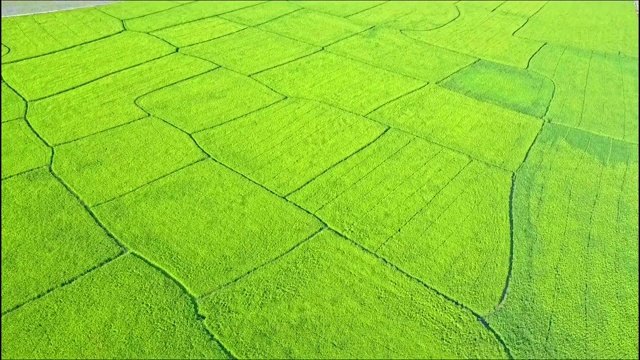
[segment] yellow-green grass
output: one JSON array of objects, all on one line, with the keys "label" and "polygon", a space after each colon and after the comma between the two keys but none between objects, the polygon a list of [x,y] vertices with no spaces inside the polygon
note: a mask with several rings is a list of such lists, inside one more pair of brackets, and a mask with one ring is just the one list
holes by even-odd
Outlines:
[{"label": "yellow-green grass", "polygon": [[2,358],[24,358],[24,353],[36,358],[192,358],[225,359],[230,357],[211,336],[197,316],[193,300],[174,282],[161,271],[134,255],[125,255],[68,285],[20,308],[3,317],[2,334]]},{"label": "yellow-green grass", "polygon": [[391,1],[351,15],[347,18],[355,22],[378,27],[402,30],[432,30],[442,26],[453,20],[458,16],[458,12],[453,2],[436,1],[432,2]]},{"label": "yellow-green grass", "polygon": [[140,98],[139,105],[148,112],[165,120],[183,130],[190,133],[198,131],[221,124],[262,108],[283,99],[283,97],[256,81],[228,70],[220,68],[213,71],[153,92]]},{"label": "yellow-green grass", "polygon": [[488,320],[504,337],[516,358],[636,358],[638,354],[638,146],[633,144],[558,125],[546,125],[527,161],[517,175],[514,197],[514,253],[513,274],[504,305]]},{"label": "yellow-green grass", "polygon": [[24,100],[12,89],[2,80],[1,87],[2,107],[1,118],[2,122],[10,121],[22,118],[24,117],[26,109],[26,105]]},{"label": "yellow-green grass", "polygon": [[146,112],[138,107],[133,101],[148,93],[215,68],[217,66],[202,60],[178,54],[171,54],[165,57],[113,74],[71,91],[31,103],[27,115],[34,128],[45,140],[54,145],[71,141],[147,116]]},{"label": "yellow-green grass", "polygon": [[267,1],[257,5],[219,15],[221,18],[249,26],[254,26],[262,24],[279,17],[300,9],[300,7],[288,1]]},{"label": "yellow-green grass", "polygon": [[51,151],[37,136],[29,127],[23,119],[18,120],[2,123],[1,129],[2,136],[1,165],[2,179],[39,167],[50,164]]},{"label": "yellow-green grass", "polygon": [[501,345],[470,312],[447,301],[441,296],[330,231],[324,231],[278,260],[241,279],[233,285],[220,290],[200,302],[206,323],[221,340],[236,349],[240,358],[485,358],[497,359],[508,357]]},{"label": "yellow-green grass", "polygon": [[384,126],[354,114],[339,110],[318,102],[295,99],[288,99],[279,103],[218,127],[195,134],[195,139],[213,157],[281,195],[285,195],[297,189],[324,171],[371,142],[385,130]]},{"label": "yellow-green grass", "polygon": [[322,224],[308,214],[212,160],[205,160],[160,179],[138,190],[94,208],[97,214],[119,239],[136,251],[140,252],[174,276],[194,295],[200,296],[212,291],[285,252],[321,228]]},{"label": "yellow-green grass", "polygon": [[[27,302],[81,275],[101,263],[118,255],[122,250],[94,220],[72,194],[46,169],[38,169],[2,181],[2,314]],[[5,335],[5,316],[3,315],[3,338]],[[18,341],[18,337],[11,336],[12,341]]]}]

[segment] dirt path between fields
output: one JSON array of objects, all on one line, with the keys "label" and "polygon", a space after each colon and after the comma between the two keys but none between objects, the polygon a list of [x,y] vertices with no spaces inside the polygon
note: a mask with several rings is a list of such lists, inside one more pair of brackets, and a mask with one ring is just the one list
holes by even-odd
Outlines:
[{"label": "dirt path between fields", "polygon": [[1,3],[1,17],[10,17],[34,14],[51,12],[98,6],[115,2],[117,1],[3,1]]}]

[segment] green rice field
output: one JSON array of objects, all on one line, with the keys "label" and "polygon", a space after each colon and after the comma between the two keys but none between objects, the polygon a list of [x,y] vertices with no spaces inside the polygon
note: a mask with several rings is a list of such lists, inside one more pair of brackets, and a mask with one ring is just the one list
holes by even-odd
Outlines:
[{"label": "green rice field", "polygon": [[638,210],[638,17],[633,2],[423,1],[126,1],[79,9],[2,18],[2,213],[2,359],[56,358],[387,359],[639,359],[638,350]]}]

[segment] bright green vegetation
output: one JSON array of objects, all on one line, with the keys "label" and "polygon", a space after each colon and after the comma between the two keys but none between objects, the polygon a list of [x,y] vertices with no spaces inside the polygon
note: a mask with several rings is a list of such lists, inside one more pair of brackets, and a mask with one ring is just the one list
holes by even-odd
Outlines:
[{"label": "bright green vegetation", "polygon": [[343,1],[318,1],[314,2],[310,1],[294,1],[293,3],[301,7],[311,10],[343,17],[349,16],[383,3],[382,1],[351,1],[347,0]]},{"label": "bright green vegetation", "polygon": [[306,9],[291,13],[287,15],[273,20],[260,26],[263,29],[272,32],[310,44],[320,46],[328,45],[346,37],[365,30],[367,27],[358,24],[337,16],[315,12]]},{"label": "bright green vegetation", "polygon": [[412,93],[388,104],[372,113],[369,117],[445,146],[453,148],[473,157],[508,170],[515,170],[523,160],[540,127],[542,122],[538,119],[468,97],[435,85],[431,85]]},{"label": "bright green vegetation", "polygon": [[68,285],[3,317],[2,334],[2,358],[24,358],[25,353],[37,358],[227,358],[226,354],[212,338],[202,323],[197,319],[193,302],[176,284],[162,273],[134,255],[125,255]]},{"label": "bright green vegetation", "polygon": [[[10,84],[16,84],[14,88],[28,100],[38,99],[68,90],[88,82],[125,68],[131,67],[174,52],[174,48],[164,42],[149,35],[131,32],[125,32],[111,37],[75,47],[69,50],[15,63],[4,65],[2,74],[4,79]],[[65,69],[64,76],[60,76],[59,72],[51,71],[52,67]]]},{"label": "bright green vegetation", "polygon": [[387,358],[638,359],[638,69],[638,19],[632,2],[430,1],[121,1],[95,8],[2,18],[2,172],[2,358],[305,358]]},{"label": "bright green vegetation", "polygon": [[2,122],[4,122],[19,119],[24,117],[26,109],[26,105],[23,99],[14,91],[2,80],[1,87],[2,107],[1,118]]},{"label": "bright green vegetation", "polygon": [[275,93],[263,85],[251,79],[225,69],[217,69],[213,71],[148,94],[139,100],[139,105],[147,111],[171,123],[181,129],[190,133],[218,125],[269,105],[282,99],[281,95]]},{"label": "bright green vegetation", "polygon": [[574,3],[563,1],[551,1],[545,6],[520,29],[516,32],[515,36],[543,41],[548,43],[595,51],[614,53],[620,52],[638,58],[638,16],[634,14],[634,7],[632,2],[618,2],[594,1],[579,7]]},{"label": "bright green vegetation", "polygon": [[50,164],[51,150],[37,137],[23,120],[17,120],[4,123],[2,123],[1,129],[2,137],[1,163],[2,179],[14,175],[39,167]]},{"label": "bright green vegetation", "polygon": [[424,2],[402,1],[390,1],[383,4],[350,16],[349,19],[357,23],[367,24],[371,26],[386,27],[401,30],[431,30],[442,26],[455,19],[458,14],[454,3],[450,2]]},{"label": "bright green vegetation", "polygon": [[[93,220],[78,201],[45,169],[39,169],[2,181],[2,309],[3,313],[69,280],[82,274],[100,263],[117,255],[121,250]],[[3,357],[7,346],[4,340],[6,335],[5,316],[3,315]],[[18,341],[19,336],[12,337],[12,341]]]},{"label": "bright green vegetation", "polygon": [[475,58],[462,54],[456,53],[406,37],[398,30],[383,28],[375,28],[363,33],[345,39],[327,48],[329,52],[350,58],[382,68],[390,71],[409,76],[429,82],[434,82],[442,79],[473,62]]},{"label": "bright green vegetation", "polygon": [[424,84],[417,80],[328,53],[321,52],[267,71],[257,74],[255,78],[271,86],[278,91],[290,96],[319,100],[346,110],[364,115],[391,100],[418,88]]},{"label": "bright green vegetation", "polygon": [[445,80],[441,85],[449,89],[480,100],[509,108],[541,119],[545,114],[554,93],[554,85],[552,81],[545,77],[534,72],[487,61],[481,60],[463,69]]},{"label": "bright green vegetation", "polygon": [[144,32],[149,32],[202,19],[221,14],[242,8],[255,5],[261,3],[256,1],[194,1],[187,4],[133,19],[125,20],[125,25],[128,30]]},{"label": "bright green vegetation", "polygon": [[530,68],[552,79],[557,86],[546,117],[550,121],[623,140],[638,143],[638,59],[619,54],[608,54],[557,46],[545,45],[532,60]]},{"label": "bright green vegetation", "polygon": [[514,273],[504,307],[490,321],[504,336],[517,358],[637,358],[638,352],[638,144],[631,144],[562,126],[546,125],[522,170],[518,173],[514,202]]},{"label": "bright green vegetation", "polygon": [[269,1],[247,8],[238,10],[220,15],[220,17],[231,21],[249,26],[254,26],[262,24],[276,18],[300,9],[300,7],[293,4],[294,3],[283,1]]},{"label": "bright green vegetation", "polygon": [[132,1],[128,2],[118,2],[99,7],[99,10],[114,17],[124,20],[140,17],[153,13],[160,12],[180,5],[180,3],[176,1]]},{"label": "bright green vegetation", "polygon": [[3,63],[19,60],[61,50],[67,48],[114,34],[123,30],[121,22],[114,18],[95,9],[78,9],[78,10],[12,17],[2,19],[2,43],[10,48],[11,52],[2,58]]},{"label": "bright green vegetation", "polygon": [[142,65],[113,74],[69,92],[64,93],[30,104],[28,113],[28,117],[35,130],[46,140],[54,145],[73,140],[147,116],[145,112],[134,104],[134,100],[142,95],[192,76],[206,72],[216,67],[208,62],[179,54],[172,54],[160,59],[148,62]]},{"label": "bright green vegetation", "polygon": [[171,27],[151,33],[151,34],[159,37],[178,47],[183,47],[202,42],[226,35],[243,29],[247,26],[242,25],[216,17],[209,18]]},{"label": "bright green vegetation", "polygon": [[320,48],[256,28],[248,28],[248,29],[217,39],[181,49],[182,53],[208,60],[232,70],[248,75],[283,64],[320,50]]},{"label": "bright green vegetation", "polygon": [[310,210],[334,228],[362,245],[388,259],[413,275],[438,288],[478,311],[488,313],[499,300],[506,276],[509,245],[508,200],[511,178],[508,172],[470,161],[464,156],[395,130],[391,130],[370,146],[331,169],[291,196],[291,200]]},{"label": "bright green vegetation", "polygon": [[288,99],[272,106],[221,126],[195,134],[195,138],[204,149],[216,159],[280,194],[285,195],[300,187],[323,171],[332,166],[372,141],[384,131],[384,126],[359,116],[317,102],[294,99]]},{"label": "bright green vegetation", "polygon": [[417,282],[405,276],[359,248],[329,231],[323,231],[275,263],[265,266],[234,284],[218,291],[200,303],[208,325],[224,342],[237,349],[237,355],[244,358],[506,358],[505,354],[499,343],[488,333],[472,314],[454,305]]},{"label": "bright green vegetation", "polygon": [[174,173],[120,198],[96,207],[97,214],[115,235],[134,250],[138,251],[176,277],[192,294],[199,296],[214,290],[288,250],[321,228],[321,224],[314,218],[278,197],[211,160],[206,160]]},{"label": "bright green vegetation", "polygon": [[519,16],[525,18],[530,18],[538,12],[543,7],[547,5],[547,2],[539,1],[505,1],[493,11],[504,14]]},{"label": "bright green vegetation", "polygon": [[511,35],[528,20],[519,16],[501,14],[477,8],[472,2],[456,4],[460,11],[460,17],[451,23],[432,31],[406,31],[405,34],[415,39],[487,60],[522,68],[526,68],[529,60],[544,43],[517,37]]},{"label": "bright green vegetation", "polygon": [[166,123],[154,118],[147,118],[142,120],[97,134],[63,145],[56,147],[53,170],[67,181],[72,188],[90,205],[106,201],[133,190],[178,169],[204,158],[205,154],[195,146],[190,137]]}]

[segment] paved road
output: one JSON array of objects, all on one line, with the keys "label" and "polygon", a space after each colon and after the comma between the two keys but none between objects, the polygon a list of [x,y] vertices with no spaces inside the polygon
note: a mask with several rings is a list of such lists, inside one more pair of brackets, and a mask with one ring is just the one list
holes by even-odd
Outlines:
[{"label": "paved road", "polygon": [[3,1],[1,3],[1,16],[6,17],[23,15],[48,12],[65,10],[103,5],[114,2],[115,1]]}]

